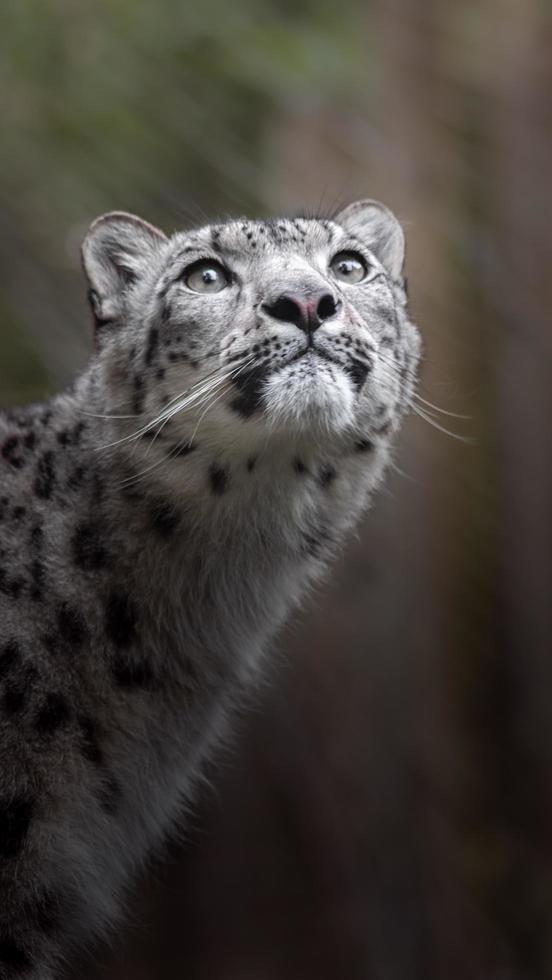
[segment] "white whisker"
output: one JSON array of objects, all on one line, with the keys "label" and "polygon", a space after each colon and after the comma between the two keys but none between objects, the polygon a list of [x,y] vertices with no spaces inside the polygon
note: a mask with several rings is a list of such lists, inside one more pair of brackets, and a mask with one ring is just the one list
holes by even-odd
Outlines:
[{"label": "white whisker", "polygon": [[[212,399],[203,411],[199,418],[191,438],[192,443],[195,438],[201,422],[205,415],[222,396],[226,393],[226,388],[222,392]],[[250,358],[250,360],[241,366],[235,373],[235,377],[253,363],[254,358]]]},{"label": "white whisker", "polygon": [[[192,436],[187,439],[185,443],[177,443],[170,452],[141,471],[121,482],[120,487],[128,486],[139,481],[150,472],[168,462],[177,455],[183,444],[192,444],[200,423],[209,408],[226,393],[227,389],[225,389],[215,396],[204,409],[197,423]],[[202,393],[198,406],[194,403],[194,407],[201,407],[211,396],[214,390],[225,384],[231,377],[236,376],[248,367],[254,362],[254,357],[227,372],[219,378],[211,379],[210,383]],[[174,406],[170,414],[170,419],[184,409]],[[190,406],[187,399],[185,407],[187,410]],[[167,418],[162,422],[161,429],[168,419]],[[159,429],[154,438],[156,438],[160,431]],[[152,448],[150,444],[148,451]]]},{"label": "white whisker", "polygon": [[[453,412],[442,408],[432,403],[420,395],[416,390],[412,397],[421,403],[427,410],[431,409],[445,416],[462,420],[471,421],[473,416]],[[388,367],[395,375],[399,375],[399,369],[396,363],[381,351],[378,351],[378,357],[382,363]]]},{"label": "white whisker", "polygon": [[135,414],[119,415],[108,415],[91,413],[77,407],[77,411],[79,411],[79,413],[91,418],[106,420],[126,420],[138,418],[139,416]]},{"label": "white whisker", "polygon": [[449,411],[443,409],[438,406],[434,405],[430,402],[423,398],[419,393],[415,393],[415,397],[425,405],[434,410],[444,415],[454,418],[464,420],[472,420],[472,416],[456,413]]},{"label": "white whisker", "polygon": [[441,432],[461,442],[468,444],[475,444],[475,438],[460,435],[449,430],[436,421],[434,418],[426,414],[419,406],[412,402],[412,410],[421,418],[436,429]]},{"label": "white whisker", "polygon": [[[142,435],[187,406],[198,400],[204,393],[209,391],[213,381],[218,380],[215,375],[220,374],[220,367],[217,371],[198,382],[184,394],[175,397],[178,404],[174,404],[175,399],[168,405],[164,407],[161,413],[134,432],[110,443],[97,447],[97,451],[105,450],[127,442],[139,439]],[[220,376],[220,378],[229,377],[232,371]]]},{"label": "white whisker", "polygon": [[164,428],[173,417],[186,409],[190,407],[198,400],[200,408],[204,399],[208,397],[212,391],[226,381],[230,375],[225,375],[220,378],[216,378],[203,388],[196,392],[194,398],[182,399],[181,402],[173,406],[170,412],[164,416],[158,417],[159,426],[149,446],[148,453],[152,446]]}]

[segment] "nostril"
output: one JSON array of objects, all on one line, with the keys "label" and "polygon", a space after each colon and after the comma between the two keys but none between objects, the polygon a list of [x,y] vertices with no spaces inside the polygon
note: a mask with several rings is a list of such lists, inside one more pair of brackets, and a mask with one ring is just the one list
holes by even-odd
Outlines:
[{"label": "nostril", "polygon": [[313,333],[325,321],[336,315],[342,303],[330,293],[322,291],[315,293],[309,291],[302,294],[281,294],[277,299],[270,303],[264,303],[262,307],[264,311],[277,320],[293,324],[307,333]]},{"label": "nostril", "polygon": [[323,321],[332,317],[337,313],[338,307],[338,303],[331,294],[327,293],[322,296],[319,301],[316,310],[319,321]]},{"label": "nostril", "polygon": [[263,308],[274,318],[281,321],[294,323],[296,325],[300,325],[304,318],[304,312],[300,304],[288,297],[282,296],[273,303],[269,304],[263,304]]}]

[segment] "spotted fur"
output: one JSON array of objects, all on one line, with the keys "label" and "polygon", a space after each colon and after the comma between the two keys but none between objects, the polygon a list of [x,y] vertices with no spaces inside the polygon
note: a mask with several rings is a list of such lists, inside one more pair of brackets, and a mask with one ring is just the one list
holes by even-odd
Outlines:
[{"label": "spotted fur", "polygon": [[[0,979],[54,980],[73,949],[116,926],[131,874],[174,827],[209,751],[223,737],[236,702],[253,687],[277,628],[320,576],[380,482],[399,423],[411,401],[419,352],[419,335],[408,316],[402,278],[403,234],[390,212],[374,202],[358,202],[331,220],[305,218],[226,222],[167,237],[142,220],[118,212],[97,220],[82,246],[95,328],[95,354],[72,388],[45,404],[0,413]],[[188,269],[203,258],[225,269],[226,287],[213,294],[190,288]],[[336,278],[330,262],[342,250],[359,254],[367,273],[356,285]]]}]

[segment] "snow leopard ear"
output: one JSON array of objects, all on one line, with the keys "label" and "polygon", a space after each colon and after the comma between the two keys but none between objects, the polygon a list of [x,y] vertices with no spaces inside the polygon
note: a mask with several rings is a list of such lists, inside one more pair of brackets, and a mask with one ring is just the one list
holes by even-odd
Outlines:
[{"label": "snow leopard ear", "polygon": [[134,215],[123,212],[110,212],[96,219],[91,226],[82,244],[82,259],[89,286],[89,298],[97,329],[116,320],[123,309],[125,292],[131,284],[137,281],[150,262],[153,255],[168,240],[163,232]]},{"label": "snow leopard ear", "polygon": [[379,260],[393,279],[401,279],[404,262],[405,246],[404,233],[397,219],[389,209],[375,200],[365,199],[353,203],[340,212],[334,220],[368,247]]}]

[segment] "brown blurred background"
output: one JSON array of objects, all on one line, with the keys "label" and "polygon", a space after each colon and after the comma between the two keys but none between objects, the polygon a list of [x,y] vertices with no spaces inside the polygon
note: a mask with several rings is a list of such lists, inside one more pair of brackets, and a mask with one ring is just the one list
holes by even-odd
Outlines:
[{"label": "brown blurred background", "polygon": [[128,931],[86,976],[120,980],[544,980],[552,977],[552,464],[550,429],[552,401],[552,192],[552,10],[548,0],[349,0],[201,0],[103,0],[89,5],[63,0],[5,0],[0,16],[0,403],[30,400],[55,390],[86,362],[91,341],[77,246],[94,216],[112,208],[135,211],[169,230],[231,213],[262,214],[331,209],[360,195],[381,198],[406,224],[411,305],[427,344],[421,395],[448,412],[471,416],[467,420],[434,413],[436,422],[473,441],[463,442],[414,417],[408,421],[386,489],[317,601],[291,624],[278,646],[274,675],[210,776],[184,837],[137,887]]}]

